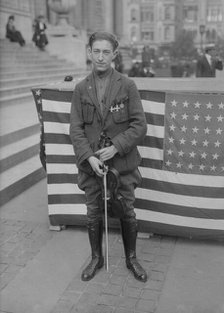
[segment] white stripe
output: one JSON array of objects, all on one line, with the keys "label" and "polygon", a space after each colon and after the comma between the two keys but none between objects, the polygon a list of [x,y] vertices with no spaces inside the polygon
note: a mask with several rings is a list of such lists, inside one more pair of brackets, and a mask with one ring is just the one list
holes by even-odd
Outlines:
[{"label": "white stripe", "polygon": [[201,218],[197,218],[167,214],[159,212],[151,211],[147,210],[135,209],[137,219],[152,222],[160,223],[164,224],[171,225],[186,227],[201,229],[216,230],[224,230],[224,220],[205,219]]},{"label": "white stripe", "polygon": [[157,191],[151,190],[149,189],[137,188],[135,193],[136,197],[137,198],[156,202],[188,207],[202,209],[214,209],[223,210],[224,206],[224,198],[218,199],[220,198],[211,198],[197,197],[180,195],[176,194]]},{"label": "white stripe", "polygon": [[138,149],[142,158],[148,158],[158,160],[163,160],[163,151],[162,149],[146,147],[147,146],[138,146]]},{"label": "white stripe", "polygon": [[57,112],[60,113],[69,113],[70,115],[71,106],[71,102],[64,102],[60,101],[50,100],[43,99],[42,102],[43,111]]},{"label": "white stripe", "polygon": [[45,146],[46,150],[46,154],[49,155],[74,155],[74,152],[72,144],[50,144],[46,143]]},{"label": "white stripe", "polygon": [[222,176],[214,176],[190,174],[178,173],[156,169],[147,168],[143,167],[139,167],[141,174],[144,178],[149,178],[160,181],[179,184],[184,185],[200,186],[207,187],[224,187],[224,177]]},{"label": "white stripe", "polygon": [[63,215],[67,214],[74,215],[86,215],[87,211],[86,206],[85,204],[50,204],[49,206],[48,204],[48,209],[49,215],[53,215],[58,214]]},{"label": "white stripe", "polygon": [[149,113],[156,114],[165,115],[165,103],[161,102],[157,102],[146,100],[142,100],[142,104],[143,106],[144,112]]},{"label": "white stripe", "polygon": [[69,133],[69,129],[70,125],[69,123],[51,122],[44,122],[44,132],[47,133],[51,133],[64,134],[68,135]]},{"label": "white stripe", "polygon": [[151,136],[160,138],[164,138],[164,130],[165,132],[164,126],[157,126],[149,124],[147,124],[147,136]]},{"label": "white stripe", "polygon": [[48,193],[49,195],[53,195],[58,194],[58,195],[63,194],[83,194],[85,193],[81,190],[79,188],[77,184],[73,184],[65,183],[66,184],[60,183],[62,184],[48,184]]},{"label": "white stripe", "polygon": [[[170,225],[201,229],[216,230],[224,230],[224,220],[220,220],[206,219],[181,216],[146,210],[135,208],[136,216],[138,220],[142,220],[152,222]],[[85,204],[52,204],[48,205],[49,215],[57,215],[55,214],[64,215],[86,215],[87,210]]]},{"label": "white stripe", "polygon": [[68,164],[56,163],[47,163],[47,173],[50,174],[77,174],[78,172],[77,166],[74,164],[66,163]]}]

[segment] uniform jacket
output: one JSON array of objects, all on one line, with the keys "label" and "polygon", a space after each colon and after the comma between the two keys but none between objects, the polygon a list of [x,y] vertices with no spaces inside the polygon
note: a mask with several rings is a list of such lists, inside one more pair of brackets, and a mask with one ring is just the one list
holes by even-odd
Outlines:
[{"label": "uniform jacket", "polygon": [[221,70],[223,69],[223,66],[222,61],[219,60],[215,61],[211,66],[209,63],[205,55],[204,55],[198,60],[197,64],[196,75],[196,77],[215,77],[216,75],[216,69]]},{"label": "uniform jacket", "polygon": [[77,165],[79,169],[90,174],[94,174],[87,159],[94,154],[95,151],[99,150],[98,145],[101,132],[104,131],[111,140],[118,152],[113,159],[113,167],[117,169],[120,173],[127,173],[132,171],[137,168],[140,163],[141,158],[136,146],[142,142],[147,130],[146,120],[141,101],[136,85],[132,80],[113,70],[105,107],[102,114],[97,98],[94,79],[92,73],[79,83],[77,84],[73,93],[70,120],[70,136],[75,152]]}]

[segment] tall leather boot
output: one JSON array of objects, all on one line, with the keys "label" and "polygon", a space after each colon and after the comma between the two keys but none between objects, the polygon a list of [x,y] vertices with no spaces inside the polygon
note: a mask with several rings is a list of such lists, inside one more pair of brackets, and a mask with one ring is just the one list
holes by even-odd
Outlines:
[{"label": "tall leather boot", "polygon": [[133,273],[135,278],[140,281],[145,282],[147,281],[147,275],[145,271],[142,267],[138,262],[136,258],[136,249],[137,229],[137,224],[136,220],[135,220],[129,219],[131,220],[120,220],[121,222],[121,229],[124,247],[125,254],[126,258],[126,265],[129,270]]},{"label": "tall leather boot", "polygon": [[93,223],[89,223],[87,226],[92,255],[92,258],[90,262],[87,266],[83,271],[81,277],[82,280],[85,281],[91,280],[95,275],[97,270],[101,268],[103,268],[102,267],[104,263],[104,259],[102,255],[102,248],[103,228],[103,223],[102,221],[98,221]]}]

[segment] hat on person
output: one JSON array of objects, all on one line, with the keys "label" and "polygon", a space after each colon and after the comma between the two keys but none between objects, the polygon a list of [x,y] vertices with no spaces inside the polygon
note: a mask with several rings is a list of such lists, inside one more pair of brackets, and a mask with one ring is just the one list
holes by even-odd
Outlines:
[{"label": "hat on person", "polygon": [[209,43],[211,44],[207,44],[205,47],[205,51],[206,53],[212,50],[215,50],[216,48],[214,43]]}]

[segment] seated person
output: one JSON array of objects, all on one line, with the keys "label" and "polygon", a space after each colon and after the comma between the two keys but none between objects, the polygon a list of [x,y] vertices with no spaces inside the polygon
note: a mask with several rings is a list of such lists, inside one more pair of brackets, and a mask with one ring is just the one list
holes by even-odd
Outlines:
[{"label": "seated person", "polygon": [[8,21],[6,25],[6,38],[7,38],[12,42],[17,42],[22,46],[26,45],[25,44],[25,41],[22,35],[16,28],[14,24],[15,18],[12,14],[10,17],[9,15]]}]

